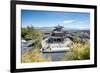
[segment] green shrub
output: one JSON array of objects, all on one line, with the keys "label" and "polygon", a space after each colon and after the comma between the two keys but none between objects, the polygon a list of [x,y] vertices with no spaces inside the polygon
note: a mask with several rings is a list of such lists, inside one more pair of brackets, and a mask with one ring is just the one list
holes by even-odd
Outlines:
[{"label": "green shrub", "polygon": [[32,48],[32,50],[25,52],[27,53],[22,54],[22,61],[20,62],[25,63],[40,62],[46,62],[51,61],[50,57],[49,59],[43,57],[42,53],[39,52],[39,49],[35,49],[34,51]]},{"label": "green shrub", "polygon": [[83,44],[81,43],[77,43],[73,45],[75,46],[72,48],[71,48],[70,52],[67,52],[64,57],[63,60],[83,60],[90,59],[90,47],[88,46],[91,46],[87,43]]}]

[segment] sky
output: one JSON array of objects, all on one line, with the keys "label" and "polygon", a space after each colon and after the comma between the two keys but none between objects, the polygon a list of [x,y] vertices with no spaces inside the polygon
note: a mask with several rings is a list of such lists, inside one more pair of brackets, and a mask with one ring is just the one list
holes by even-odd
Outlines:
[{"label": "sky", "polygon": [[53,11],[46,11],[32,10],[21,10],[21,19],[22,27],[26,27],[32,25],[34,27],[53,27],[59,25],[60,25],[66,28],[73,29],[90,29],[90,13],[76,12],[67,12]]}]

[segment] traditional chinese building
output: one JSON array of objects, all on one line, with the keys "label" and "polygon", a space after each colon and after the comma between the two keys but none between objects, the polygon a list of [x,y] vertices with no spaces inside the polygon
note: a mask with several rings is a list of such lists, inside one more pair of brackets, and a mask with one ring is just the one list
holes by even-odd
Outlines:
[{"label": "traditional chinese building", "polygon": [[63,30],[62,29],[63,27],[59,25],[55,27],[53,31],[52,31],[48,40],[48,43],[62,43],[63,42],[65,38],[65,34]]},{"label": "traditional chinese building", "polygon": [[54,28],[51,32],[47,38],[43,39],[42,44],[42,46],[41,51],[44,52],[55,52],[62,51],[66,51],[70,49],[71,48],[67,46],[71,43],[71,40],[68,38],[66,38],[66,34],[63,30],[62,31],[63,27],[59,25],[55,27]]}]

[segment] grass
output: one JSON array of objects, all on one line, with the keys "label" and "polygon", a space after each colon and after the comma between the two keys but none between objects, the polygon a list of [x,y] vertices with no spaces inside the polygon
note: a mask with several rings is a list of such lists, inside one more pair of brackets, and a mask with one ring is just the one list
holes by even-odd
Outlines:
[{"label": "grass", "polygon": [[26,63],[39,62],[48,62],[52,60],[49,58],[47,58],[47,59],[43,57],[42,53],[39,52],[39,49],[34,49],[36,50],[31,49],[33,50],[27,52],[23,54],[22,55],[22,63]]},{"label": "grass", "polygon": [[89,43],[83,43],[85,44],[81,43],[75,43],[73,48],[70,49],[70,52],[67,52],[64,57],[63,60],[83,60],[90,59],[90,49],[89,45],[90,47]]}]

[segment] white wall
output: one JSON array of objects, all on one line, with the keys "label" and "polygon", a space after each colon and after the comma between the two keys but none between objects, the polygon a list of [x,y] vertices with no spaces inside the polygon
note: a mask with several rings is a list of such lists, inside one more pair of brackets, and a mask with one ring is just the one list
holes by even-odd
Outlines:
[{"label": "white wall", "polygon": [[[0,10],[1,8],[0,13],[0,73],[10,73],[10,68],[9,70],[10,64],[10,0],[0,0]],[[99,39],[100,35],[100,32],[99,34],[100,28],[100,19],[99,21],[100,17],[99,18],[100,14],[100,5],[99,5],[100,3],[98,2],[98,67],[96,68],[92,68],[78,69],[63,70],[48,71],[36,72],[39,73],[45,73],[43,72],[48,73],[58,73],[56,72],[61,73],[99,73],[100,71],[100,44],[99,46],[100,42],[100,37]],[[33,0],[36,1],[41,1],[56,2],[67,3],[82,4],[96,5],[97,4],[97,0]]]}]

